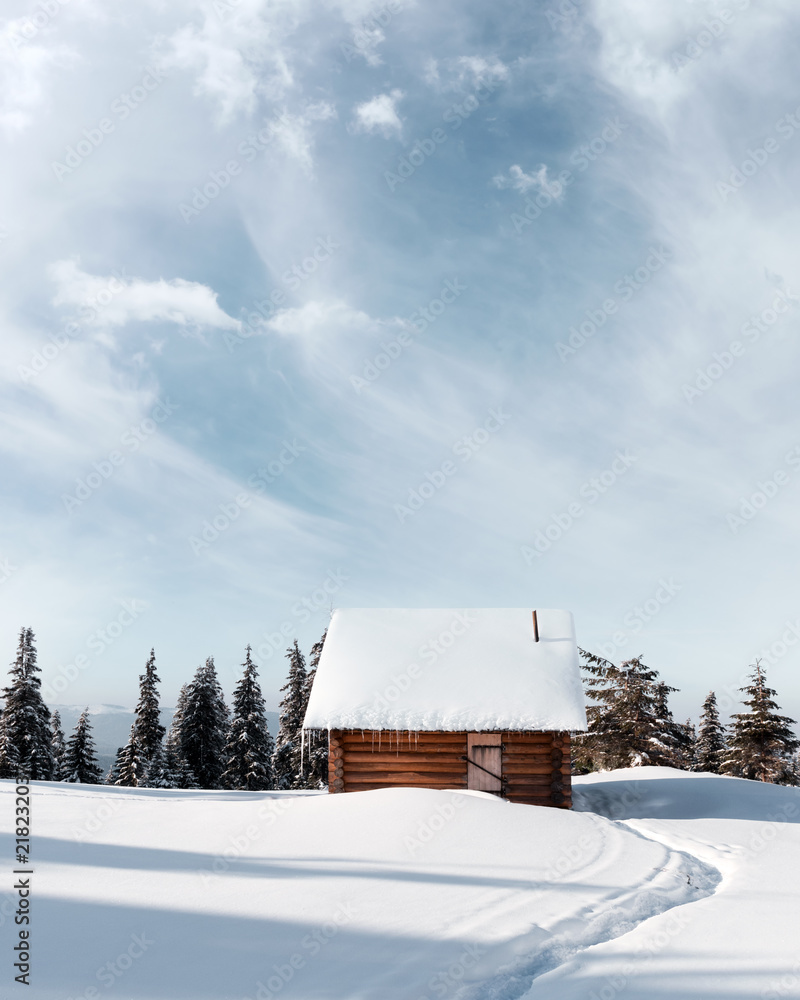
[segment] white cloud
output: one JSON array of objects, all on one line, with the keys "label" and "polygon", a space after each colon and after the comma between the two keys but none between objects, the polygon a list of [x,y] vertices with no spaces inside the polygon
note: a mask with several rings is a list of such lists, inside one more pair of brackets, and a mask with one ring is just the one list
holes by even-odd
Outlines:
[{"label": "white cloud", "polygon": [[258,99],[280,100],[295,83],[284,49],[285,40],[307,14],[304,3],[272,3],[268,0],[241,0],[224,16],[210,10],[205,13],[202,25],[187,24],[164,41],[159,41],[159,62],[164,69],[177,68],[196,72],[194,94],[210,98],[216,104],[218,124],[225,124],[240,114],[250,115],[256,110]]},{"label": "white cloud", "polygon": [[81,270],[77,260],[59,260],[49,267],[49,274],[58,286],[53,300],[55,305],[76,307],[83,322],[96,328],[121,326],[131,321],[169,321],[184,327],[210,327],[222,329],[238,329],[241,323],[223,311],[217,303],[217,294],[207,286],[182,279],[147,281],[122,274],[103,277],[89,274]]},{"label": "white cloud", "polygon": [[44,102],[47,90],[46,81],[51,67],[68,65],[76,59],[75,53],[67,46],[58,45],[45,48],[28,40],[40,33],[29,17],[25,17],[7,22],[0,30],[0,125],[9,133],[22,131],[32,123],[35,109]]},{"label": "white cloud", "polygon": [[325,101],[308,104],[300,114],[282,113],[274,133],[274,144],[291,159],[298,163],[306,175],[311,176],[313,172],[313,142],[312,123],[326,121],[336,118],[336,111],[333,105]]},{"label": "white cloud", "polygon": [[338,338],[344,332],[360,332],[370,329],[374,322],[366,313],[352,308],[342,301],[310,301],[302,306],[280,310],[273,318],[266,322],[265,326],[284,337],[299,340],[308,346]]},{"label": "white cloud", "polygon": [[480,86],[505,80],[509,78],[509,69],[497,56],[461,56],[438,61],[432,58],[427,62],[424,77],[427,83],[442,91],[455,90],[474,89]]},{"label": "white cloud", "polygon": [[355,120],[353,124],[353,131],[372,132],[379,132],[388,138],[394,133],[400,135],[402,131],[402,123],[397,112],[397,103],[403,98],[404,94],[400,89],[394,89],[390,93],[378,95],[355,108]]},{"label": "white cloud", "polygon": [[493,184],[497,187],[503,189],[510,187],[522,194],[527,193],[529,189],[534,188],[547,194],[555,200],[560,200],[563,196],[563,186],[558,182],[553,182],[547,177],[547,165],[541,165],[535,173],[531,174],[526,173],[519,164],[515,164],[510,167],[507,175],[496,175],[493,179]]}]

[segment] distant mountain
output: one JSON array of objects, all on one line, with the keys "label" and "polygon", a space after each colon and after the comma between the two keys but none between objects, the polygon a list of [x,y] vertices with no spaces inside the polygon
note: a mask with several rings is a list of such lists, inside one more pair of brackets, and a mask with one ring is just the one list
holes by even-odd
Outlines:
[{"label": "distant mountain", "polygon": [[[135,717],[132,709],[117,705],[97,704],[88,706],[99,763],[105,773],[109,770],[118,749],[127,742]],[[59,711],[65,736],[67,740],[75,727],[79,717],[86,707],[85,705],[51,705],[50,711]],[[278,712],[266,712],[269,729],[274,740],[277,733],[279,717]],[[175,708],[162,708],[160,714],[161,722],[167,729],[170,725]]]}]

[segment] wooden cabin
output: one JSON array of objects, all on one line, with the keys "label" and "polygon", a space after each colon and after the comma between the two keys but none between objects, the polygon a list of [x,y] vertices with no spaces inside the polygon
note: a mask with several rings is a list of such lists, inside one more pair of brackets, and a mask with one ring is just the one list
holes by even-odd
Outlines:
[{"label": "wooden cabin", "polygon": [[334,793],[402,786],[485,791],[515,802],[569,808],[571,804],[570,732],[586,730],[584,700],[572,615],[562,610],[504,609],[339,609],[334,613],[317,670],[303,727],[329,731],[329,791]]}]

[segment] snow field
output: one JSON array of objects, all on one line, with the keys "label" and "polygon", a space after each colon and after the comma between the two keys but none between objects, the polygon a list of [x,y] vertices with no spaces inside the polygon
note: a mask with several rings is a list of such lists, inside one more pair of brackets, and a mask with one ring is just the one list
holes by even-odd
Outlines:
[{"label": "snow field", "polygon": [[[397,789],[341,795],[153,790],[33,783],[30,997],[66,1000],[99,998],[227,1000],[434,1000],[556,1000],[697,1000],[774,1000],[800,997],[800,871],[800,790],[661,768],[638,768],[575,779],[575,812],[508,804],[486,794]],[[16,938],[12,866],[13,783],[0,781],[0,845],[7,860],[0,912],[8,984],[12,984],[10,950]]]}]

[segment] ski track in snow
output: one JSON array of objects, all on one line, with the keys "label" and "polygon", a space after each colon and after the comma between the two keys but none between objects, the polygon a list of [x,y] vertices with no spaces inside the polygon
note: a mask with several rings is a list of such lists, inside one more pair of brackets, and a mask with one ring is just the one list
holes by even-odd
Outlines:
[{"label": "ski track in snow", "polygon": [[[453,995],[460,1000],[518,1000],[528,992],[535,979],[557,968],[578,954],[596,945],[622,937],[651,918],[675,907],[686,905],[712,895],[723,881],[723,875],[715,866],[687,852],[673,849],[660,838],[647,836],[624,820],[613,820],[595,816],[601,837],[601,846],[593,859],[571,873],[571,879],[588,876],[607,864],[613,850],[615,855],[625,850],[623,831],[664,848],[664,861],[661,867],[654,869],[650,878],[630,891],[611,896],[604,905],[587,907],[550,929],[551,937],[540,947],[480,985],[466,986]],[[541,936],[541,929],[537,927],[534,935]]]}]

